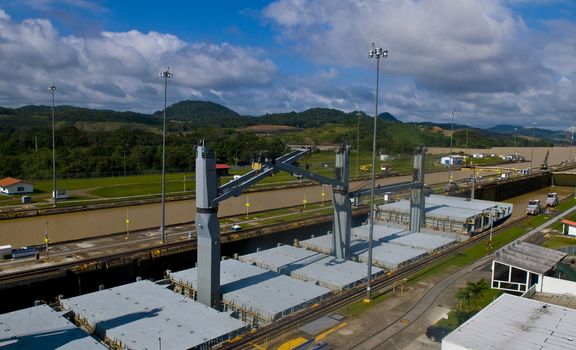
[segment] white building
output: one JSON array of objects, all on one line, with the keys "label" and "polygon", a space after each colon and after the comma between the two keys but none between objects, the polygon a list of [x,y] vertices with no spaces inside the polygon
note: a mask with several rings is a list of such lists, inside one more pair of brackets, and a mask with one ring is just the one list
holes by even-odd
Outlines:
[{"label": "white building", "polygon": [[548,350],[575,349],[574,340],[576,336],[574,325],[576,321],[576,310],[547,303],[524,298],[507,294],[503,294],[497,299],[473,317],[460,326],[442,340],[442,350],[502,349],[511,350],[542,349]]},{"label": "white building", "polygon": [[459,165],[463,164],[464,157],[460,155],[453,155],[451,156],[446,156],[441,158],[440,161],[441,164],[446,166],[453,165]]},{"label": "white building", "polygon": [[529,290],[533,285],[540,285],[539,291],[542,291],[543,280],[552,273],[556,266],[567,254],[556,250],[539,246],[522,241],[519,241],[508,245],[496,251],[492,265],[492,288],[506,291],[519,292],[523,293]]},{"label": "white building", "polygon": [[9,195],[18,194],[22,194],[31,193],[34,191],[33,184],[29,182],[11,177],[7,177],[0,180],[0,193]]},{"label": "white building", "polygon": [[571,236],[576,236],[576,222],[565,219],[560,222],[563,224],[562,233]]}]

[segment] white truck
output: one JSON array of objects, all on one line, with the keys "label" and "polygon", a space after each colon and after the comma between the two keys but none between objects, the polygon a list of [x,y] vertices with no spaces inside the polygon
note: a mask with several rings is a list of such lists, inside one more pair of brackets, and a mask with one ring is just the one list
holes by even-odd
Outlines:
[{"label": "white truck", "polygon": [[532,199],[534,200],[529,200],[529,202],[526,210],[526,214],[529,215],[537,215],[541,213],[542,208],[540,202],[540,200],[536,199]]},{"label": "white truck", "polygon": [[555,193],[549,193],[547,194],[546,205],[548,207],[554,207],[558,205],[559,203],[559,201],[557,193],[553,192]]},{"label": "white truck", "polygon": [[3,245],[1,246],[0,247],[0,260],[12,259],[12,253],[13,247],[10,245]]}]

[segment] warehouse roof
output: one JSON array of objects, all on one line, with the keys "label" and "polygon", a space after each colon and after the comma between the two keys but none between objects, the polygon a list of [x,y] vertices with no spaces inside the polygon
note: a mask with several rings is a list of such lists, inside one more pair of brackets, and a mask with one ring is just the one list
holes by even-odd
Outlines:
[{"label": "warehouse roof", "polygon": [[97,349],[108,349],[106,347],[77,327],[62,316],[62,313],[56,311],[46,305],[41,305],[24,309],[0,315],[0,329],[2,333],[0,336],[0,348],[27,349],[84,349],[88,350]]},{"label": "warehouse roof", "polygon": [[138,282],[62,300],[62,304],[65,309],[73,310],[77,315],[85,319],[91,326],[111,340],[119,341],[131,348],[146,349],[157,349],[161,337],[162,347],[168,349],[182,349],[202,346],[207,347],[228,339],[246,330],[247,326],[240,321],[184,296],[177,294],[166,288],[147,280],[143,280]]},{"label": "warehouse roof", "polygon": [[[314,282],[331,289],[339,291],[361,283],[366,279],[367,275],[366,265],[362,263],[346,260],[341,260],[330,256],[323,259],[302,267],[292,272],[291,276],[301,279]],[[372,268],[372,275],[377,276],[383,272],[380,268]]]},{"label": "warehouse roof", "polygon": [[[384,267],[390,269],[395,269],[402,265],[415,259],[421,258],[427,254],[426,250],[397,245],[398,244],[383,243],[373,246],[373,253],[372,258],[375,265]],[[368,263],[368,252],[366,251],[358,255],[359,260],[365,263]]]},{"label": "warehouse roof", "polygon": [[[330,290],[313,284],[298,280],[242,262],[232,259],[228,259],[221,262],[221,291],[225,302],[236,305],[243,309],[252,310],[263,318],[270,321],[289,313],[311,303],[315,302],[331,294]],[[197,268],[193,268],[170,274],[171,279],[182,283],[186,283],[197,290]]]},{"label": "warehouse roof", "polygon": [[240,262],[253,263],[262,268],[288,275],[289,275],[292,271],[324,258],[329,255],[287,245],[283,245],[274,248],[263,250],[258,252],[245,255],[239,257]]},{"label": "warehouse roof", "polygon": [[[412,233],[408,229],[404,227],[394,226],[386,224],[387,225],[373,225],[373,237],[374,241],[386,242],[391,239],[403,236]],[[351,232],[353,237],[354,236],[368,241],[369,235],[369,225],[363,225],[358,227],[352,228]]]},{"label": "warehouse roof", "polygon": [[496,251],[494,258],[495,261],[539,274],[543,274],[549,271],[568,254],[556,250],[543,247],[521,241],[514,242]]},{"label": "warehouse roof", "polygon": [[497,349],[518,350],[533,349],[550,350],[575,349],[574,339],[576,339],[576,310],[536,301],[508,294],[503,294],[497,299],[477,314],[456,329],[442,340],[442,348],[475,349]]},{"label": "warehouse roof", "polygon": [[455,243],[457,241],[453,238],[436,234],[430,234],[426,233],[414,232],[414,233],[390,240],[389,243],[415,248],[419,248],[423,249],[427,251],[433,251]]}]

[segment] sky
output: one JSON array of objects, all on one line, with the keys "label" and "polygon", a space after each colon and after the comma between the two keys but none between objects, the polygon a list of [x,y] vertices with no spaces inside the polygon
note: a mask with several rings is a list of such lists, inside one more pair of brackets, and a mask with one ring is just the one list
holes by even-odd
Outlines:
[{"label": "sky", "polygon": [[164,82],[159,73],[169,68],[173,75],[167,86],[168,105],[183,100],[204,100],[219,103],[241,114],[257,116],[269,113],[299,111],[317,107],[338,109],[346,112],[363,111],[371,116],[375,113],[377,60],[367,55],[373,44],[389,51],[389,57],[379,59],[379,78],[378,111],[391,113],[403,122],[451,122],[453,112],[455,123],[483,128],[504,124],[564,130],[576,125],[576,1],[570,0],[236,0],[205,1],[167,0],[163,2],[140,0],[0,0],[0,106],[50,105],[52,96],[48,86],[56,84],[55,103],[83,107],[152,113],[164,108]]}]

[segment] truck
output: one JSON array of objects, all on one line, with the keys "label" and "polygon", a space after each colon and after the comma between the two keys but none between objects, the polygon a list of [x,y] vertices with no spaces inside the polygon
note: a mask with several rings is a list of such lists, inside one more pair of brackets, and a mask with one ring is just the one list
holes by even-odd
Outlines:
[{"label": "truck", "polygon": [[1,246],[0,247],[0,260],[12,259],[12,251],[13,249],[11,245],[3,245]]},{"label": "truck", "polygon": [[554,207],[558,205],[559,203],[559,201],[557,193],[553,192],[547,194],[546,205],[548,207]]},{"label": "truck", "polygon": [[541,208],[540,200],[534,199],[530,200],[529,199],[528,205],[526,210],[526,214],[529,215],[537,215],[541,213],[542,207]]}]

